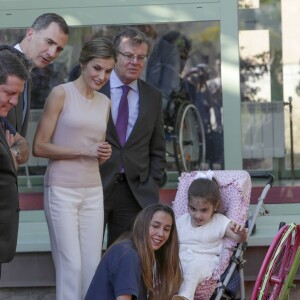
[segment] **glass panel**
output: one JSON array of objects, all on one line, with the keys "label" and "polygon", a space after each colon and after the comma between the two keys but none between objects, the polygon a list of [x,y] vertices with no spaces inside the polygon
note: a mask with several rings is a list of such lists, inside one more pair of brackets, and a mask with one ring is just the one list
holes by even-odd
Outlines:
[{"label": "glass panel", "polygon": [[[300,44],[300,22],[299,18],[300,10],[300,2],[296,0],[271,1],[261,1],[259,9],[244,9],[239,11],[239,27],[241,31],[240,38],[241,46],[240,53],[241,57],[241,78],[244,79],[243,74],[245,59],[243,55],[244,49],[242,46],[245,42],[245,30],[251,30],[254,36],[250,38],[249,34],[246,42],[250,45],[258,45],[261,50],[260,54],[265,53],[269,59],[264,61],[266,68],[270,74],[270,83],[263,81],[263,86],[271,92],[269,101],[279,101],[284,107],[283,112],[284,118],[283,131],[285,154],[277,157],[273,155],[273,163],[277,160],[280,176],[287,177],[296,170],[299,177],[300,161],[300,145],[299,140],[300,130],[298,125],[292,120],[298,120],[300,112],[300,64],[299,66],[300,58],[299,52]],[[267,164],[264,158],[258,163],[256,158],[248,159],[244,159],[244,168],[251,169],[262,169]],[[262,92],[260,84],[256,81],[250,81],[248,76],[248,88],[250,85],[253,98],[253,94],[257,95],[257,91]],[[260,36],[262,31],[268,32],[268,38],[264,39],[269,41],[269,50],[266,49],[265,44],[261,42]],[[259,64],[255,62],[253,70],[259,70],[255,76],[266,77],[264,73],[263,64],[261,69],[258,68]],[[265,97],[256,97],[256,99],[250,99],[245,92],[244,82],[243,82],[242,100],[261,100]],[[268,166],[273,169],[272,160],[268,159],[269,161]],[[246,119],[243,119],[243,128],[247,126]],[[247,1],[239,1],[243,3]],[[244,134],[247,132],[243,130]]]},{"label": "glass panel", "polygon": [[[297,0],[281,0],[282,26],[282,56],[283,70],[284,98],[285,102],[288,102],[291,96],[292,114],[292,120],[287,106],[286,110],[285,121],[286,130],[285,134],[286,138],[286,147],[287,153],[285,163],[286,169],[292,169],[291,160],[291,143],[293,143],[293,152],[294,164],[293,168],[299,170],[300,168],[300,129],[298,123],[300,116],[300,64],[299,66],[300,58],[300,51],[299,53],[300,45],[300,21],[299,17],[300,13],[300,2]],[[293,128],[293,138],[291,137],[290,126],[292,122]]]},{"label": "glass panel", "polygon": [[238,3],[240,9],[247,9],[251,8],[249,9],[259,8],[260,1],[258,0],[239,0]]},{"label": "glass panel", "polygon": [[[202,164],[202,168],[220,169],[224,167],[223,142],[222,93],[220,78],[220,22],[214,21],[196,22],[136,25],[150,36],[153,41],[153,49],[150,55],[143,75],[143,79],[160,89],[163,93],[165,113],[165,121],[169,121],[175,129],[176,119],[172,114],[173,107],[168,107],[171,98],[180,96],[191,103],[195,104],[199,112],[203,123],[206,140],[206,155]],[[96,36],[106,36],[111,38],[124,26],[112,26],[101,25],[97,26],[91,26],[71,27],[69,41],[63,52],[55,62],[43,69],[34,69],[32,75],[33,84],[31,106],[31,119],[28,130],[28,141],[32,143],[34,132],[46,98],[53,87],[59,84],[76,78],[78,69],[78,59],[81,48],[84,42]],[[168,155],[167,171],[177,170],[174,154],[174,134],[166,129],[166,139]],[[24,35],[25,29],[14,29],[0,30],[1,43],[14,44]],[[29,174],[43,174],[48,160],[35,158],[31,156],[28,163]],[[25,174],[25,170],[21,169],[20,174]]]},{"label": "glass panel", "polygon": [[241,89],[242,101],[271,101],[271,92],[270,71],[269,67],[270,63],[269,56],[270,51],[269,38],[269,30],[241,30],[239,33],[240,57],[241,61]]},{"label": "glass panel", "polygon": [[[240,47],[241,92],[242,108],[242,117],[243,163],[245,169],[252,170],[258,170],[273,169],[273,165],[274,159],[282,159],[285,155],[284,137],[286,129],[284,118],[282,72],[281,18],[280,13],[280,3],[277,1],[261,1],[258,6],[250,6],[242,8],[259,8],[257,9],[244,9],[239,11],[239,25],[240,33],[239,37]],[[280,102],[276,104],[274,101]],[[280,138],[277,137],[281,134]]]}]

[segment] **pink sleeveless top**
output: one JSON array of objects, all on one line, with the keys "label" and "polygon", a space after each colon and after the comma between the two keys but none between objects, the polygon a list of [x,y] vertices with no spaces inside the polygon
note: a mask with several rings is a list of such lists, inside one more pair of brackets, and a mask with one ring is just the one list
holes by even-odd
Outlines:
[{"label": "pink sleeveless top", "polygon": [[[71,147],[78,149],[87,149],[92,145],[101,141],[105,141],[108,114],[110,107],[110,99],[101,93],[95,92],[93,101],[82,96],[72,81],[62,85],[66,93],[64,101],[64,105],[58,120],[51,142],[54,144]],[[94,158],[82,156],[75,159],[61,160],[49,160],[48,166],[45,176],[45,186],[75,187],[79,188],[84,187],[93,187],[101,185],[98,160]]]}]

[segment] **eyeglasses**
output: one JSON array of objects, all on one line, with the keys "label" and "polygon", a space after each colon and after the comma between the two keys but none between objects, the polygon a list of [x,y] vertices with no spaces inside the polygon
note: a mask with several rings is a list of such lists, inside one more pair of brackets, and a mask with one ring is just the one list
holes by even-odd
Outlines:
[{"label": "eyeglasses", "polygon": [[122,55],[125,59],[126,60],[132,62],[133,62],[136,57],[137,62],[143,63],[146,62],[147,58],[147,56],[145,55],[138,55],[130,53],[123,53],[119,51],[117,52]]}]

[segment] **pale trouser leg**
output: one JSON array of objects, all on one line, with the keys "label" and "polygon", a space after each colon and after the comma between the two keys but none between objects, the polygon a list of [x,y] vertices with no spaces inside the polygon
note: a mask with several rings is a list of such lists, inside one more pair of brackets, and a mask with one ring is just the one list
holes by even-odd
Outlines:
[{"label": "pale trouser leg", "polygon": [[[80,300],[82,293],[82,266],[79,226],[79,213],[81,205],[84,203],[84,194],[86,189],[78,188],[45,187],[44,200],[44,208],[49,230],[52,254],[56,271],[56,300]],[[101,242],[97,241],[102,239],[102,235],[101,228],[93,228],[92,231],[96,229],[99,233],[98,238],[93,241],[93,244],[85,245],[91,249],[90,257],[94,260],[94,254],[97,250],[100,259],[100,248],[96,249]],[[100,206],[99,204],[98,215],[100,221]]]},{"label": "pale trouser leg", "polygon": [[190,300],[193,300],[196,289],[199,283],[212,276],[213,266],[211,260],[201,256],[195,254],[187,253],[184,255],[180,255],[181,262],[183,271],[183,282],[180,288],[178,295],[182,296]]},{"label": "pale trouser leg", "polygon": [[85,197],[85,199],[81,206],[79,211],[80,237],[81,256],[82,266],[82,300],[84,298],[94,275],[97,267],[100,261],[102,245],[104,220],[103,195],[102,187],[98,187],[88,188]]}]

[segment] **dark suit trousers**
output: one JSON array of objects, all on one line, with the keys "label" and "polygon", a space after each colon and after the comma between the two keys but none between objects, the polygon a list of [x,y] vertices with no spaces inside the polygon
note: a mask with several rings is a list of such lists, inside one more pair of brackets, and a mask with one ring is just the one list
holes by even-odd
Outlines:
[{"label": "dark suit trousers", "polygon": [[108,240],[107,247],[109,247],[120,235],[126,231],[130,230],[133,223],[137,214],[142,210],[141,206],[139,205],[131,191],[129,186],[126,180],[122,182],[115,182],[112,193],[104,200],[104,221],[107,227],[108,233]]}]

